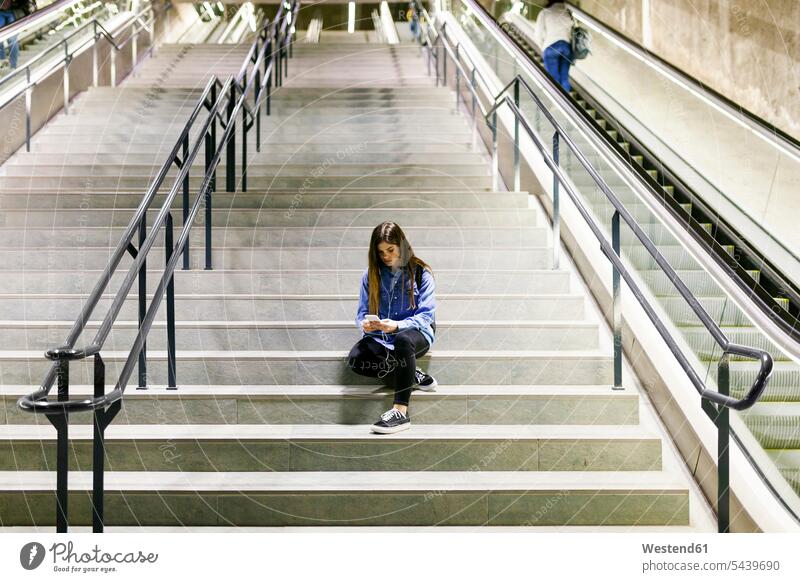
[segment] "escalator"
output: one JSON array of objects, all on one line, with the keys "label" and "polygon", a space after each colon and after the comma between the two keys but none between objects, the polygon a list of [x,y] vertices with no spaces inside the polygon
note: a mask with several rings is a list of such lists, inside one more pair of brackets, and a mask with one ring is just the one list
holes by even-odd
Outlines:
[{"label": "escalator", "polygon": [[[658,202],[668,209],[750,297],[764,313],[776,316],[772,319],[794,340],[800,341],[800,288],[741,234],[717,211],[708,204],[665,164],[578,82],[571,79],[572,90],[567,97],[584,120],[605,136],[608,147],[626,161]],[[679,272],[733,342],[770,351],[776,363],[773,379],[760,404],[743,415],[745,423],[795,491],[800,495],[800,380],[798,366],[788,355],[774,348],[769,340],[740,312],[728,309],[729,300],[715,288],[706,284],[703,275],[696,272],[681,246],[660,244],[662,253]],[[673,312],[673,320],[701,361],[709,363],[720,358],[719,349],[686,309],[684,314]],[[514,22],[505,21],[500,25],[541,70],[545,72],[540,52],[529,36]],[[655,272],[643,269],[643,278],[663,304],[669,305],[675,295],[671,285]],[[742,397],[751,379],[753,364],[742,361],[732,363],[732,394]],[[597,214],[606,214],[598,207],[605,201],[602,192],[588,192],[587,201]],[[634,240],[627,245],[623,239],[623,253],[633,262],[639,261]],[[651,232],[655,242],[659,242],[658,233]],[[567,94],[553,82],[553,89]],[[714,366],[709,366],[713,376]]]},{"label": "escalator", "polygon": [[[784,331],[796,341],[800,341],[800,288],[740,233],[717,211],[708,204],[656,155],[650,150],[621,122],[602,106],[593,95],[573,79],[571,83],[573,88],[569,96],[577,111],[590,124],[606,136],[607,145],[619,156],[626,160],[659,202],[670,210],[728,271],[764,312],[775,314]],[[545,72],[541,54],[528,35],[515,22],[507,21],[500,25],[541,70]],[[554,83],[554,90],[561,89]]]},{"label": "escalator", "polygon": [[[652,139],[642,139],[639,125],[631,124],[630,116],[623,121],[611,109],[608,94],[571,77],[573,91],[568,94],[546,74],[533,39],[533,23],[516,14],[495,18],[472,0],[453,1],[448,23],[458,23],[457,42],[473,44],[476,62],[483,62],[497,78],[494,93],[520,74],[533,85],[543,103],[553,105],[551,111],[619,199],[731,342],[762,349],[773,355],[775,366],[767,389],[753,408],[732,414],[733,438],[761,481],[797,524],[800,520],[800,327],[800,289],[794,265],[782,255],[765,252],[768,225],[757,225],[767,233],[761,239],[739,228],[738,217],[729,214],[696,188],[697,181],[655,151]],[[695,370],[713,387],[723,353],[667,277],[657,270],[652,260],[631,232],[622,231],[621,252],[693,355]],[[561,156],[561,165],[590,211],[609,232],[614,208],[574,157],[566,150]],[[740,399],[754,380],[757,367],[753,362],[732,358],[730,364],[730,394]],[[520,102],[520,108],[543,143],[550,143],[553,129],[527,97]],[[798,150],[789,138],[785,149]],[[551,178],[539,175],[540,183],[546,184]],[[727,166],[735,173],[738,160]],[[624,177],[619,168],[627,168]]]}]

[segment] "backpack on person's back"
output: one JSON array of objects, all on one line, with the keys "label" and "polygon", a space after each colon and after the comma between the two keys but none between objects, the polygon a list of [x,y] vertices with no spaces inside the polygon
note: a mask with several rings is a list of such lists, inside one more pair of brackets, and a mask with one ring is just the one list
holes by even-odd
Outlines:
[{"label": "backpack on person's back", "polygon": [[575,60],[585,59],[591,52],[591,37],[587,29],[574,22],[571,31],[571,46],[573,58]]}]

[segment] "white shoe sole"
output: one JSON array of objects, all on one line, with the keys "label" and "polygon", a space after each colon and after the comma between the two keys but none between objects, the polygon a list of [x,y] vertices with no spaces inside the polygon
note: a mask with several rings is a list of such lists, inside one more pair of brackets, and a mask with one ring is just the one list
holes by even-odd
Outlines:
[{"label": "white shoe sole", "polygon": [[394,427],[379,427],[374,425],[370,428],[372,428],[372,432],[380,434],[393,434],[410,428],[410,422]]},{"label": "white shoe sole", "polygon": [[414,388],[421,391],[425,391],[427,392],[432,391],[438,386],[438,382],[434,379],[432,383],[429,385],[424,386],[417,384]]}]

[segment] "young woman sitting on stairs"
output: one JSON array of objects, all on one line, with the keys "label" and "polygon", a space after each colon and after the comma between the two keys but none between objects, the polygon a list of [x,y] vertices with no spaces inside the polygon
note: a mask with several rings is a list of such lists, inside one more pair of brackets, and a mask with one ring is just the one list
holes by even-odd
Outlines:
[{"label": "young woman sitting on stairs", "polygon": [[373,229],[368,252],[368,267],[362,278],[359,304],[355,320],[357,325],[364,335],[351,350],[348,359],[348,367],[360,375],[383,379],[394,391],[394,404],[372,427],[373,432],[384,434],[395,433],[410,427],[409,400],[413,389],[432,390],[437,384],[436,380],[417,367],[416,359],[426,353],[434,341],[435,331],[435,283],[430,266],[415,255],[400,226],[392,222],[384,222]]}]

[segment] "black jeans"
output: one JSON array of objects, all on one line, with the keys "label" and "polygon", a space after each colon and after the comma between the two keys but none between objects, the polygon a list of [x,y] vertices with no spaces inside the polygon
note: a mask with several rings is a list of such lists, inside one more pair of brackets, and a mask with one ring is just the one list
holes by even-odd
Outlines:
[{"label": "black jeans", "polygon": [[395,349],[391,351],[372,337],[366,336],[354,345],[348,356],[348,367],[359,375],[384,379],[388,385],[394,389],[395,393],[394,403],[408,406],[412,389],[415,384],[416,358],[425,354],[429,348],[428,342],[423,334],[417,329],[408,329],[396,334],[394,343]]}]

